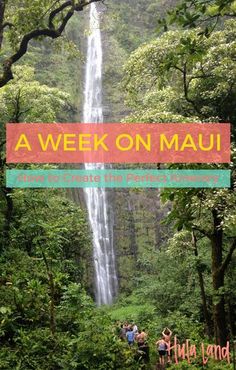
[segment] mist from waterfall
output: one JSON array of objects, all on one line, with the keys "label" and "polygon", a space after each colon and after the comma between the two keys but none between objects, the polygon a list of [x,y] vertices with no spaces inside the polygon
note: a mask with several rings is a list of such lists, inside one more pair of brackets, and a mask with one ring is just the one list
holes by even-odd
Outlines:
[{"label": "mist from waterfall", "polygon": [[[113,242],[113,220],[111,208],[108,204],[106,189],[102,188],[85,188],[84,190],[89,219],[93,235],[93,254],[95,274],[96,292],[96,301],[98,305],[107,304],[111,304],[117,293],[117,281],[115,257]],[[88,37],[84,100],[83,123],[103,123],[102,92],[102,46],[99,13],[96,6],[93,2],[90,6],[90,31]],[[104,169],[104,164],[85,164],[85,169]]]}]

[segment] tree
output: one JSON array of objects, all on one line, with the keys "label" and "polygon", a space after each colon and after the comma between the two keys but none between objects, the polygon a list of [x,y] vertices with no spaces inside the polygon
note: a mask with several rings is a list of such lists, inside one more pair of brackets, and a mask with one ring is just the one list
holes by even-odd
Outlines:
[{"label": "tree", "polygon": [[182,27],[187,28],[201,27],[203,29],[198,33],[208,36],[212,33],[218,24],[218,23],[222,23],[222,20],[236,17],[236,8],[234,0],[191,0],[183,0],[175,8],[168,11],[166,17],[159,20],[159,23],[166,31],[170,25],[176,24]]},{"label": "tree", "polygon": [[65,93],[56,88],[51,88],[45,85],[40,84],[35,78],[33,68],[26,66],[15,66],[14,69],[15,79],[9,83],[0,90],[0,107],[1,111],[0,142],[0,158],[1,180],[1,193],[4,199],[4,204],[2,208],[4,213],[4,221],[2,229],[3,237],[2,246],[8,241],[10,226],[12,220],[13,212],[12,189],[7,188],[3,185],[5,181],[4,179],[5,159],[5,151],[3,150],[5,146],[5,122],[12,122],[16,123],[23,122],[55,122],[60,110],[67,107],[68,94]]},{"label": "tree", "polygon": [[102,0],[70,0],[66,1],[60,0],[47,0],[43,1],[37,0],[33,2],[28,0],[23,3],[19,0],[14,1],[10,0],[0,0],[0,49],[3,56],[1,62],[0,88],[4,86],[13,78],[12,66],[24,56],[28,50],[28,46],[31,40],[47,37],[54,39],[59,38],[62,34],[68,22],[75,12],[81,11],[90,4]]},{"label": "tree", "polygon": [[[207,303],[207,299],[205,289],[204,279],[202,269],[201,263],[197,260],[196,266],[196,269],[198,274],[200,290],[201,294],[202,304],[205,322],[206,322],[206,329],[208,337],[211,338],[212,334],[212,329],[211,320],[209,312]],[[198,240],[196,236],[194,229],[192,232],[192,243],[195,257],[197,259],[199,258],[198,245]]]},{"label": "tree", "polygon": [[233,254],[236,249],[236,231],[235,226],[236,215],[235,208],[236,196],[234,191],[226,189],[217,190],[191,189],[181,190],[165,190],[162,194],[163,199],[172,201],[172,210],[168,217],[168,221],[175,222],[176,228],[180,231],[183,227],[192,232],[196,232],[208,240],[208,244],[211,249],[211,262],[213,297],[213,313],[214,331],[216,342],[225,346],[228,334],[228,328],[225,310],[225,278],[228,267],[232,259]]},{"label": "tree", "polygon": [[132,115],[128,117],[129,121],[135,120],[145,122],[171,122],[207,121],[222,122],[231,122],[234,126],[236,122],[235,98],[236,94],[236,70],[234,41],[235,37],[235,21],[230,20],[226,24],[224,30],[215,32],[208,38],[203,38],[194,30],[180,31],[171,31],[167,32],[157,39],[141,46],[132,54],[125,66],[124,88],[127,94],[127,103],[133,110]]},{"label": "tree", "polygon": [[68,107],[67,103],[69,99],[69,95],[66,93],[56,88],[49,87],[46,85],[40,84],[35,77],[35,72],[33,68],[26,65],[16,66],[13,69],[15,78],[0,90],[0,102],[1,116],[0,121],[3,125],[7,122],[17,123],[22,122],[55,122],[62,109],[67,109]]},{"label": "tree", "polygon": [[[124,121],[135,122],[179,122],[200,121],[231,122],[234,126],[236,114],[234,101],[236,95],[235,82],[235,20],[226,22],[225,29],[211,33],[210,38],[204,38],[198,35],[198,31],[194,30],[167,32],[157,39],[140,47],[132,54],[125,67],[124,87],[127,93],[127,102],[134,112]],[[172,210],[168,218],[170,222],[174,222],[178,230],[185,228],[191,232],[196,232],[208,239],[208,244],[211,249],[213,297],[213,315],[215,339],[217,343],[225,344],[227,337],[227,321],[225,311],[225,276],[236,247],[236,231],[234,225],[236,218],[235,208],[236,198],[234,188],[235,179],[233,173],[232,189],[216,190],[193,189],[179,190],[166,190],[161,194],[164,199],[172,202]],[[202,165],[177,165],[170,168],[202,168]],[[221,167],[216,165],[206,166],[212,169]],[[235,160],[230,168],[235,169]]]}]

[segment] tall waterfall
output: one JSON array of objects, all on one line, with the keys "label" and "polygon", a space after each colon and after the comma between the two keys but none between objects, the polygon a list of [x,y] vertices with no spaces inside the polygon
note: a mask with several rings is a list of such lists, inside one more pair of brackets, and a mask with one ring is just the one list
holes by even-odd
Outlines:
[{"label": "tall waterfall", "polygon": [[[107,304],[111,304],[117,292],[117,280],[114,249],[113,242],[113,221],[107,200],[107,195],[104,188],[99,189],[93,188],[84,188],[85,196],[89,219],[93,235],[93,255],[95,271],[96,293],[96,300],[98,305]],[[103,123],[102,92],[102,47],[100,25],[99,14],[96,6],[93,2],[90,7],[90,32],[88,38],[86,72],[84,98],[84,103],[83,122],[88,123]],[[85,164],[85,169],[104,169],[104,164]]]}]

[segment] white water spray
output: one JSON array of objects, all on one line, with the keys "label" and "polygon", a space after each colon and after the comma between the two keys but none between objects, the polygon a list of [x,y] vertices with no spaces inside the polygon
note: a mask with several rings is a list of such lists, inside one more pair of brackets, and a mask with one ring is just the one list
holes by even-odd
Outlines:
[{"label": "white water spray", "polygon": [[[93,254],[95,270],[96,292],[96,300],[98,305],[107,304],[111,304],[117,293],[117,280],[114,249],[113,242],[113,232],[112,228],[113,224],[111,213],[108,206],[106,189],[86,188],[84,190],[89,219],[93,235]],[[90,10],[90,33],[88,37],[88,41],[84,101],[83,122],[88,123],[103,123],[102,92],[102,47],[100,25],[99,14],[96,5],[92,2]],[[104,169],[104,165],[100,164],[85,164],[85,169]]]}]

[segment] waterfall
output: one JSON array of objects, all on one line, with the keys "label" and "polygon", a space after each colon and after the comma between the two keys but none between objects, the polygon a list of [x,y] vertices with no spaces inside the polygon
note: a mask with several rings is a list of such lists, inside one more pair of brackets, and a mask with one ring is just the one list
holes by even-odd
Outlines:
[{"label": "waterfall", "polygon": [[[107,304],[111,304],[117,292],[117,281],[115,257],[113,242],[113,220],[108,203],[106,190],[103,188],[98,189],[94,188],[85,188],[84,190],[90,225],[93,233],[93,254],[95,274],[96,290],[96,300],[98,305]],[[88,123],[103,123],[102,92],[102,46],[99,15],[96,5],[93,2],[90,6],[90,32],[88,38],[86,72],[85,82],[84,101],[83,122]],[[85,164],[85,169],[104,169],[104,164]]]}]

